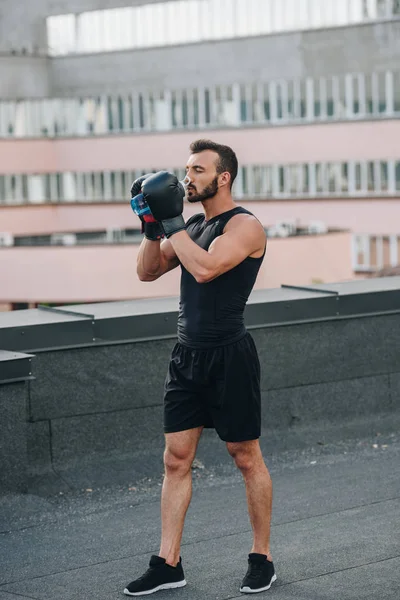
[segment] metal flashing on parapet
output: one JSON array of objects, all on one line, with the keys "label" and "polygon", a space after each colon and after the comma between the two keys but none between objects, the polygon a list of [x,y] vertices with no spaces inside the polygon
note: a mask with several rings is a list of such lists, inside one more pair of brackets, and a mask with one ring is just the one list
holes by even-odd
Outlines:
[{"label": "metal flashing on parapet", "polygon": [[79,316],[90,319],[95,319],[95,315],[75,311],[71,311],[63,308],[58,307],[54,307],[38,304],[37,308],[41,310],[46,310],[50,312],[60,313],[63,314],[75,316]]},{"label": "metal flashing on parapet", "polygon": [[12,384],[19,383],[24,383],[28,381],[32,381],[37,379],[33,376],[27,376],[25,377],[20,377],[9,379],[1,379],[0,381],[0,385]]},{"label": "metal flashing on parapet", "polygon": [[[140,300],[133,300],[61,307],[24,310],[0,314],[0,337],[2,347],[15,352],[38,352],[150,341],[158,339],[172,339],[177,337],[178,297]],[[311,286],[298,286],[282,284],[282,288],[254,290],[245,311],[245,323],[248,328],[279,327],[297,324],[346,319],[356,319],[374,315],[380,316],[400,313],[400,276],[376,280],[364,280],[329,284],[329,290]],[[7,379],[14,377],[10,374]]]},{"label": "metal flashing on parapet", "polygon": [[8,351],[9,350],[0,350],[0,385],[11,383],[24,382],[33,379],[32,374],[32,367],[31,362],[34,357],[33,355],[24,353]]},{"label": "metal flashing on parapet", "polygon": [[305,291],[309,292],[322,293],[330,294],[335,295],[339,295],[339,292],[334,290],[315,288],[316,287],[297,286],[293,285],[281,284],[281,288],[282,288]]}]

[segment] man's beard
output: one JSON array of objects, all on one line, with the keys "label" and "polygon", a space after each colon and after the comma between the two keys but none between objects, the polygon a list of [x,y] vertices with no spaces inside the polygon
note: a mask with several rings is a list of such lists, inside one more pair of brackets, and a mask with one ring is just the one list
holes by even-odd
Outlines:
[{"label": "man's beard", "polygon": [[193,191],[192,195],[187,197],[188,201],[191,203],[202,202],[213,197],[217,194],[218,190],[218,177],[216,176],[210,184],[204,188],[204,190],[199,194]]}]

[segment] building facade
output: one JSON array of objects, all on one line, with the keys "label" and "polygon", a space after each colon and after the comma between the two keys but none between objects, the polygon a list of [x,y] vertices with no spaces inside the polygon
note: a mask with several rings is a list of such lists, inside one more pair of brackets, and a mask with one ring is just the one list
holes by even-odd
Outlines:
[{"label": "building facade", "polygon": [[[165,168],[182,177],[191,140],[205,136],[235,148],[241,165],[234,189],[236,199],[250,207],[266,227],[295,222],[307,228],[318,222],[328,230],[350,231],[349,262],[354,277],[399,264],[400,212],[400,2],[396,0],[186,0],[153,1],[137,0],[38,0],[34,3],[3,0],[0,26],[0,252],[12,250],[19,235],[75,234],[85,231],[125,230],[137,227],[127,201],[131,181],[142,173]],[[322,276],[304,273],[304,284]],[[347,265],[336,277],[349,277]],[[336,276],[328,269],[323,278]]]}]

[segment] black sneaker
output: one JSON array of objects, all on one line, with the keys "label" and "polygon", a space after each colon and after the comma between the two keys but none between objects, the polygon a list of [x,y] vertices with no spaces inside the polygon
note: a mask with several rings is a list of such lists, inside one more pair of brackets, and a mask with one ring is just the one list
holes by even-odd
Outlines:
[{"label": "black sneaker", "polygon": [[273,562],[267,560],[267,556],[263,554],[251,553],[248,559],[249,566],[240,588],[240,592],[247,593],[255,593],[265,591],[270,589],[272,583],[276,580],[276,576]]},{"label": "black sneaker", "polygon": [[149,569],[145,572],[143,576],[132,582],[124,589],[124,594],[132,596],[137,596],[151,594],[160,590],[182,587],[186,585],[180,557],[179,564],[175,567],[168,565],[163,558],[152,554],[149,565]]}]

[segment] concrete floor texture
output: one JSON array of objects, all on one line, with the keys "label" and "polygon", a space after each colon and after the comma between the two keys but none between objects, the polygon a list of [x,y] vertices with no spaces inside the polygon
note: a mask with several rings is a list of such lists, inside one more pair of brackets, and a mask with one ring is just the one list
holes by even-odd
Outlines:
[{"label": "concrete floor texture", "polygon": [[[262,450],[273,477],[274,497],[272,545],[277,581],[268,592],[259,593],[256,597],[280,600],[400,600],[400,437],[397,426],[392,431],[319,441],[323,436],[314,435],[313,440],[299,448],[274,451],[266,438],[262,438]],[[122,598],[125,585],[145,571],[151,554],[158,552],[160,528],[159,498],[162,480],[161,464],[156,461],[150,475],[136,482],[130,479],[131,460],[147,460],[135,454],[134,459],[125,457],[109,466],[107,486],[103,464],[97,479],[95,465],[85,471],[85,476],[54,474],[53,482],[38,482],[29,494],[0,497],[0,600],[36,599],[41,600],[80,600],[88,598],[111,600]],[[155,598],[185,600],[243,598],[239,586],[247,567],[247,558],[252,539],[243,483],[224,447],[212,431],[203,435],[193,470],[193,496],[186,521],[181,555],[188,586],[180,589],[157,592]]]}]

